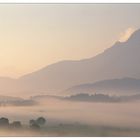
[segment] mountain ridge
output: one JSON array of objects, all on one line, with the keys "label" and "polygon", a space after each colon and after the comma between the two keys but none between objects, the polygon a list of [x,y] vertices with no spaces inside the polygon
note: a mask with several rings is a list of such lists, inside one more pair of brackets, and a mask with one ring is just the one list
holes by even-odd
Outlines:
[{"label": "mountain ridge", "polygon": [[134,94],[140,94],[140,79],[137,79],[129,77],[124,77],[126,78],[116,79],[111,79],[100,81],[98,81],[94,83],[88,83],[80,85],[77,85],[68,89],[64,91],[66,93],[73,94],[82,93],[80,92],[91,93],[102,93],[111,94],[115,93],[116,95],[121,94],[119,95]]},{"label": "mountain ridge", "polygon": [[[89,83],[93,83],[97,81],[100,81],[110,79],[121,78],[125,77],[140,78],[140,68],[139,64],[140,56],[140,29],[136,31],[131,35],[131,37],[125,42],[118,42],[118,41],[111,47],[105,50],[104,52],[97,55],[93,57],[81,60],[67,60],[58,62],[47,66],[41,69],[36,71],[29,74],[24,75],[14,81],[18,82],[17,83],[19,89],[27,91],[49,91],[53,90],[55,92],[59,92],[73,86],[80,84]],[[15,90],[16,88],[16,84],[14,86]]]}]

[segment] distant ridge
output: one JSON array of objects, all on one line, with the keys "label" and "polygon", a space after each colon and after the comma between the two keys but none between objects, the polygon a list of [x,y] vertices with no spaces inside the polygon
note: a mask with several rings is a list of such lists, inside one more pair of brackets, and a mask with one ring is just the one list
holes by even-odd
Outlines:
[{"label": "distant ridge", "polygon": [[[106,50],[102,53],[96,56],[89,59],[87,59],[76,61],[62,61],[48,66],[44,68],[29,74],[23,76],[16,80],[12,80],[12,81],[7,80],[7,85],[12,85],[10,89],[12,91],[16,91],[17,88],[19,92],[20,91],[33,91],[38,92],[43,91],[47,92],[52,91],[55,93],[59,91],[61,91],[73,86],[82,84],[87,83],[93,83],[99,81],[110,79],[119,79],[125,77],[140,78],[140,67],[139,63],[140,57],[140,30],[136,30],[132,35],[126,42],[117,42],[110,48]],[[0,91],[4,91],[5,90],[6,92],[5,86],[2,87],[3,89],[1,90],[1,86],[3,83],[1,79],[0,81]]]},{"label": "distant ridge", "polygon": [[119,95],[137,94],[140,94],[140,79],[136,79],[127,77],[126,78],[118,79],[112,79],[100,81],[94,83],[90,83],[74,86],[64,91],[65,92],[71,94],[75,94],[83,92],[88,93],[95,93],[95,92],[99,93],[114,94],[112,93]]}]

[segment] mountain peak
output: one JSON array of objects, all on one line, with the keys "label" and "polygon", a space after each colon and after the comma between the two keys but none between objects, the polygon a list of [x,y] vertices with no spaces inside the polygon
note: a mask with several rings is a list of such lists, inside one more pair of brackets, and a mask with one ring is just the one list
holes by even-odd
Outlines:
[{"label": "mountain peak", "polygon": [[136,41],[136,42],[140,40],[140,29],[138,29],[133,33],[132,34],[127,41],[128,42],[132,42],[130,41],[134,42]]}]

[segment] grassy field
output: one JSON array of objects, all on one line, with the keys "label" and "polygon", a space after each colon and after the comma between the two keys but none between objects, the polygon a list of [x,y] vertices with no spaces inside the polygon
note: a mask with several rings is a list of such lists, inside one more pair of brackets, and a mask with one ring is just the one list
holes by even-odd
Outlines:
[{"label": "grassy field", "polygon": [[39,130],[32,130],[26,126],[25,126],[21,129],[11,129],[13,130],[7,129],[8,130],[1,129],[0,132],[0,136],[33,136],[38,137],[36,136],[45,137],[43,136],[51,137],[55,136],[60,137],[125,137],[132,137],[140,136],[140,129],[121,128],[114,127],[100,126],[93,126],[77,124],[58,124],[60,125],[56,125],[46,126],[44,127]]}]

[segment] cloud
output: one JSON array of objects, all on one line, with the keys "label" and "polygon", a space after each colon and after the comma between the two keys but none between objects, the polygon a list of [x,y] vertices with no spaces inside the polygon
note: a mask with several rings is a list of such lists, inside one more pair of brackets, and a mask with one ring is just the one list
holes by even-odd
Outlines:
[{"label": "cloud", "polygon": [[124,31],[125,32],[120,33],[119,41],[122,42],[123,42],[127,41],[132,34],[133,34],[136,29],[135,29],[131,27],[130,27],[128,28]]}]

